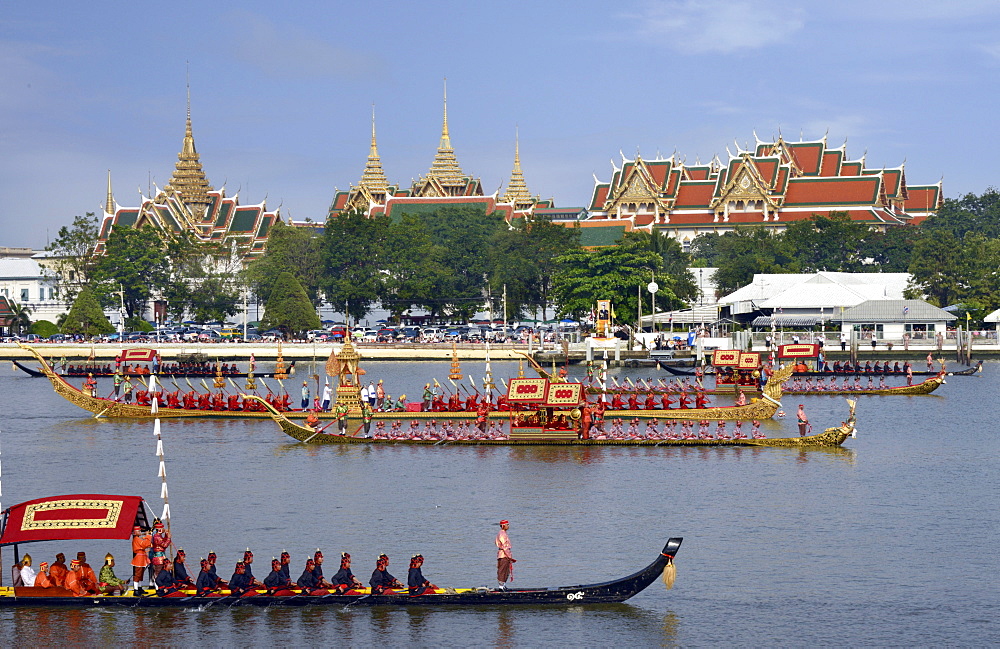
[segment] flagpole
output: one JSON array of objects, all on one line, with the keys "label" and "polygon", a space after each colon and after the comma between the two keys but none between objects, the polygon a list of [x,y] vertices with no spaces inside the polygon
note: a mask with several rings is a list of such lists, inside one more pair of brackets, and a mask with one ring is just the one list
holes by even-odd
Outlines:
[{"label": "flagpole", "polygon": [[169,535],[171,521],[164,452],[161,433],[161,424],[158,415],[158,397],[156,394],[157,377],[154,373],[150,378],[151,412],[154,416],[154,435],[157,439],[156,448],[156,453],[159,459],[159,463],[158,476],[161,477],[161,497],[164,503],[162,513],[160,517],[165,524],[168,533]]}]

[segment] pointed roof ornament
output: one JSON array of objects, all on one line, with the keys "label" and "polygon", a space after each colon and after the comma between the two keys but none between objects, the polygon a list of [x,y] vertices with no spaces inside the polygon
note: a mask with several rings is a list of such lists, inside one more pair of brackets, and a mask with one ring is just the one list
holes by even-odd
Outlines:
[{"label": "pointed roof ornament", "polygon": [[104,208],[105,214],[113,215],[116,210],[116,205],[113,196],[112,189],[111,172],[108,168],[107,181],[107,193]]},{"label": "pointed roof ornament", "polygon": [[373,200],[380,204],[384,204],[388,187],[388,182],[383,169],[377,149],[375,112],[375,105],[373,101],[372,106],[372,126],[370,150],[365,169],[358,186],[364,188]]},{"label": "pointed roof ornament", "polygon": [[[519,128],[515,124],[515,149],[514,164],[511,176],[502,200],[506,203],[513,203],[517,209],[529,209],[534,202],[528,189],[522,173],[519,155]],[[499,186],[497,192],[499,194]]]},{"label": "pointed roof ornament", "polygon": [[441,137],[438,149],[431,167],[427,175],[420,181],[427,181],[436,180],[446,192],[459,195],[465,187],[467,180],[458,163],[451,143],[447,115],[447,86],[445,77],[444,81],[443,104],[443,120]]},{"label": "pointed roof ornament", "polygon": [[165,192],[178,194],[182,201],[191,207],[194,213],[204,213],[211,201],[208,195],[213,189],[204,172],[194,143],[191,112],[191,99],[189,75],[188,74],[185,135],[175,168],[170,180],[164,188]]}]

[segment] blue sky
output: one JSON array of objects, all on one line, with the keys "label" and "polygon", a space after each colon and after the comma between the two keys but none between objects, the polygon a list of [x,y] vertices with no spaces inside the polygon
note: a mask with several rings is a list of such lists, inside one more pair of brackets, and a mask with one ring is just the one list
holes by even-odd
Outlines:
[{"label": "blue sky", "polygon": [[910,184],[944,182],[946,196],[955,197],[997,184],[995,155],[1000,139],[995,117],[1000,56],[1000,2],[972,0],[960,2],[853,1],[823,3],[737,0],[429,2],[279,3],[258,1],[142,3],[9,0],[0,5],[0,246],[41,246],[76,215],[100,209],[110,168],[117,202],[134,206],[151,182],[163,187],[172,172],[183,134],[188,61],[195,140],[209,180],[247,203],[263,200],[295,220],[322,219],[335,191],[359,180],[368,153],[371,104],[376,105],[379,149],[389,181],[406,184],[429,169],[440,136],[442,79],[447,76],[450,135],[463,170],[481,178],[488,193],[506,183],[512,167],[515,127],[519,128],[522,164],[529,189],[564,206],[587,204],[595,175],[607,181],[613,157],[676,152],[693,164],[760,137],[827,138],[873,167],[905,165]]}]

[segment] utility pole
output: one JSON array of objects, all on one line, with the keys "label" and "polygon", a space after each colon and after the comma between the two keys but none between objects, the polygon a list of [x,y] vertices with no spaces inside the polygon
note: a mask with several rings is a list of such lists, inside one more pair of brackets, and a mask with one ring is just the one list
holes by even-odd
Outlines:
[{"label": "utility pole", "polygon": [[506,336],[508,319],[507,310],[507,288],[505,283],[503,286],[503,331]]}]

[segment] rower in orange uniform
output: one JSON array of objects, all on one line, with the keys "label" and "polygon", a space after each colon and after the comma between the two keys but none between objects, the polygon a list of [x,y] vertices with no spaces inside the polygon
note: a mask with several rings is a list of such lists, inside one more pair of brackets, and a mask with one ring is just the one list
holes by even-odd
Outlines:
[{"label": "rower in orange uniform", "polygon": [[65,563],[65,555],[59,552],[56,556],[56,561],[50,566],[49,575],[53,586],[63,586],[68,569]]}]

